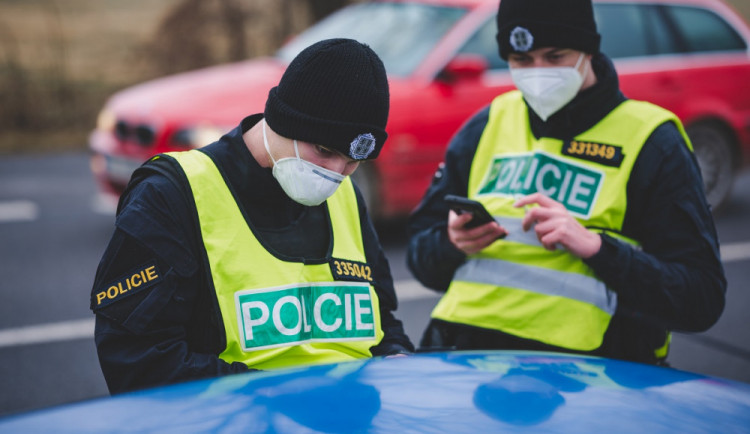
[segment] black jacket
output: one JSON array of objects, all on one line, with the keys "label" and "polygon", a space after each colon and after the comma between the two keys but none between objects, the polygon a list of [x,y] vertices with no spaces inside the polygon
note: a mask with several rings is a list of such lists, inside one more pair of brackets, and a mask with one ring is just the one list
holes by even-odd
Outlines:
[{"label": "black jacket", "polygon": [[[183,173],[164,158],[143,165],[135,172],[119,203],[115,231],[99,265],[92,291],[91,307],[96,314],[95,340],[102,370],[111,393],[187,380],[248,371],[248,367],[241,363],[228,364],[217,357],[226,346],[223,323],[204,260],[204,250],[195,211],[195,204]],[[324,204],[317,207],[305,207],[288,198],[268,168],[263,168],[253,159],[241,135],[261,119],[262,114],[245,118],[241,125],[203,150],[216,162],[248,219],[259,232],[264,244],[281,257],[319,259],[325,256],[329,243]],[[357,191],[366,258],[373,271],[374,285],[380,300],[380,312],[385,338],[372,352],[375,356],[411,352],[414,348],[393,313],[398,307],[389,266],[367,213],[361,194]],[[127,276],[148,268],[155,278],[124,294],[100,302],[97,296]]]},{"label": "black jacket", "polygon": [[[645,143],[637,159],[627,186],[627,207],[622,234],[641,242],[643,250],[637,250],[602,234],[602,248],[597,254],[585,261],[607,285],[618,293],[618,308],[601,348],[593,353],[606,356],[654,363],[653,349],[662,345],[667,330],[704,331],[715,323],[723,310],[726,282],[719,256],[719,245],[711,213],[706,201],[698,165],[675,125],[667,122],[657,128]],[[485,108],[468,121],[451,141],[445,157],[420,205],[410,217],[408,228],[410,239],[407,261],[411,272],[426,286],[445,293],[457,267],[464,261],[465,255],[451,244],[446,233],[448,209],[442,199],[447,194],[466,195],[471,164],[481,135],[487,122],[489,109]],[[529,114],[533,134],[537,137],[549,137],[566,140],[589,129],[627,98],[620,91],[614,66],[606,56],[597,54],[592,61],[598,81],[594,86],[582,92],[560,111],[544,122],[530,109]],[[480,346],[545,349],[554,349],[512,337],[495,334],[487,340],[497,344]],[[450,324],[437,324],[444,329],[467,330]],[[466,333],[486,332],[470,328]]]}]

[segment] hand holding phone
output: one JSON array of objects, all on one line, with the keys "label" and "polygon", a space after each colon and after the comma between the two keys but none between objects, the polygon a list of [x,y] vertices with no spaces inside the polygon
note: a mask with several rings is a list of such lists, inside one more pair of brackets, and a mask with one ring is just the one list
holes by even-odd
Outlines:
[{"label": "hand holding phone", "polygon": [[450,208],[458,214],[462,214],[468,212],[474,216],[469,222],[464,225],[464,228],[468,229],[480,226],[495,220],[492,216],[480,202],[463,197],[449,194],[445,196],[444,200],[449,204]]}]

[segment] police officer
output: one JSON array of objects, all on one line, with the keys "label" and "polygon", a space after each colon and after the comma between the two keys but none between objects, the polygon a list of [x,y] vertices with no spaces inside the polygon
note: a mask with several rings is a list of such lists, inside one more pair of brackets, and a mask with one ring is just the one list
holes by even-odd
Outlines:
[{"label": "police officer", "polygon": [[[726,282],[719,257],[717,236],[689,139],[676,115],[649,103],[627,99],[620,91],[614,64],[599,50],[600,41],[590,0],[501,0],[497,16],[499,53],[508,63],[516,89],[495,98],[490,105],[471,118],[451,140],[442,166],[409,222],[410,243],[407,259],[410,270],[425,286],[444,292],[421,339],[424,349],[516,349],[576,352],[653,363],[663,362],[668,352],[669,330],[704,331],[716,322],[723,310]],[[455,214],[442,199],[447,194],[462,195],[481,202],[496,219],[472,230],[465,227],[472,214]]]},{"label": "police officer", "polygon": [[136,171],[119,203],[115,232],[98,268],[91,296],[91,307],[96,315],[96,343],[101,367],[111,393],[205,377],[302,365],[339,362],[369,357],[411,353],[413,347],[394,314],[397,302],[389,267],[370,220],[361,195],[349,177],[361,161],[376,158],[385,141],[389,102],[388,84],[383,64],[370,47],[348,38],[319,41],[301,52],[291,63],[278,84],[269,93],[264,113],[246,117],[238,127],[204,149],[157,155]]}]

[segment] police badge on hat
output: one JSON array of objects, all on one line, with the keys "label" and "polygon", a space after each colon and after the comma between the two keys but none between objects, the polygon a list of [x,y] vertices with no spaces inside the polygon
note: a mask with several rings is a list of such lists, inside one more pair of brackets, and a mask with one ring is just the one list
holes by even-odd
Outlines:
[{"label": "police badge on hat", "polygon": [[351,142],[350,147],[349,153],[351,157],[357,160],[362,160],[368,158],[375,148],[376,140],[374,136],[370,132],[365,134],[361,134],[355,139]]},{"label": "police badge on hat", "polygon": [[528,29],[518,26],[511,31],[509,39],[511,45],[516,51],[523,52],[529,51],[533,45],[534,38]]}]

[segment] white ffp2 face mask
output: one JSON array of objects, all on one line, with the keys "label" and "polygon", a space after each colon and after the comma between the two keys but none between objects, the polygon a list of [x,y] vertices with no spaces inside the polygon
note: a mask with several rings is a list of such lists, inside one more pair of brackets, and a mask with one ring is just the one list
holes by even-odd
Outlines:
[{"label": "white ffp2 face mask", "polygon": [[317,206],[333,195],[345,176],[336,172],[321,167],[300,158],[297,141],[294,139],[294,144],[296,157],[283,158],[277,161],[271,156],[266,133],[266,123],[263,119],[263,137],[265,148],[274,163],[272,173],[287,195],[293,200],[303,205],[310,206]]},{"label": "white ffp2 face mask", "polygon": [[574,67],[552,67],[510,68],[511,77],[515,85],[522,93],[527,103],[541,119],[545,121],[574,98],[582,86],[585,76],[588,71],[588,64],[582,75],[577,71],[584,56],[582,52]]}]

